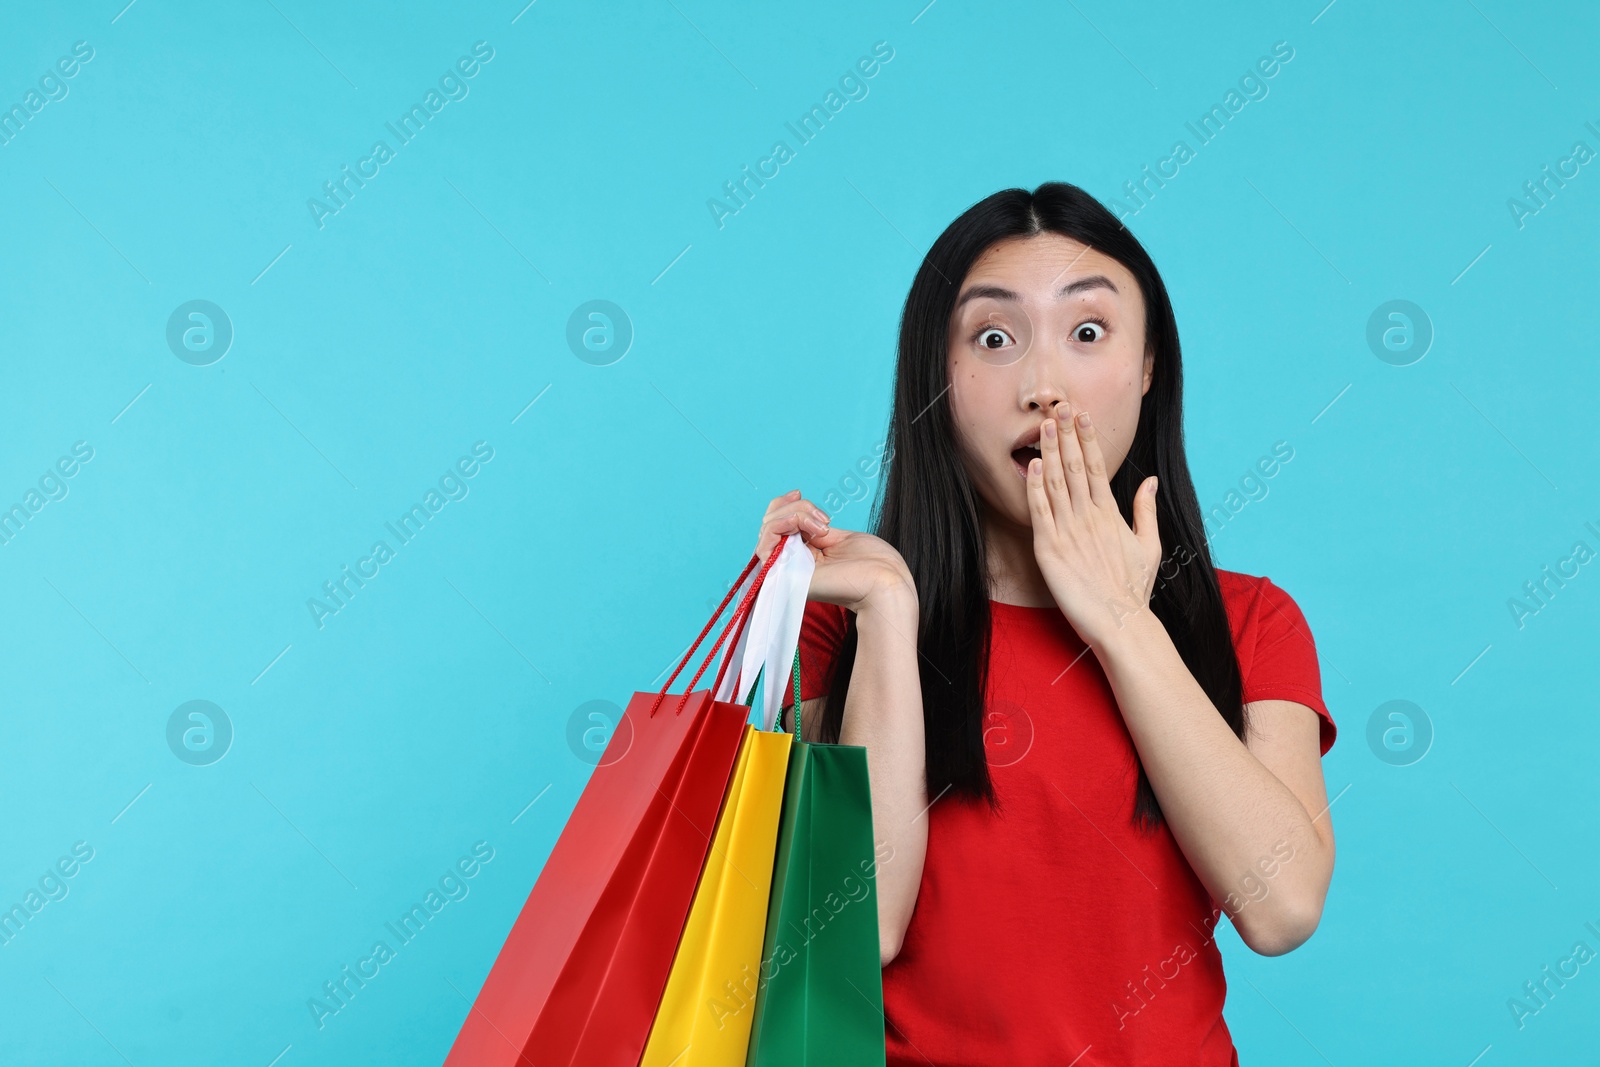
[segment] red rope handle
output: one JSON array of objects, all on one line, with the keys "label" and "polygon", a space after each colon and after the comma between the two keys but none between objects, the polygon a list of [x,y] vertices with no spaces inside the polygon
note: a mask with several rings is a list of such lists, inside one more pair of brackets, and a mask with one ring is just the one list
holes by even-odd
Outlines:
[{"label": "red rope handle", "polygon": [[[768,572],[776,560],[779,552],[790,535],[782,535],[762,567],[745,596],[733,613],[722,633],[713,644],[699,670],[690,682],[684,696],[693,690],[714,656],[736,624],[741,626]],[[759,555],[754,553],[717,608],[652,703],[649,713],[652,717],[673,683],[693,656],[696,650],[715,624],[737,589],[759,561]],[[719,670],[718,686],[723,673]],[[680,713],[684,702],[680,702],[678,709]],[[728,665],[725,659],[723,669]]]},{"label": "red rope handle", "polygon": [[[715,680],[711,686],[711,690],[713,694],[719,691],[723,683],[724,677],[753,614],[753,605],[746,610],[736,612],[739,623],[738,629],[734,632],[732,640],[728,646],[728,655],[724,657]],[[741,703],[740,694],[736,693],[734,702]],[[693,688],[692,682],[689,688]]]},{"label": "red rope handle", "polygon": [[[767,573],[775,562],[777,555],[788,535],[783,535],[756,576],[744,598],[738,606],[721,634],[711,648],[696,674],[686,688],[686,693],[692,692],[724,641],[737,629],[741,631],[753,613],[753,602],[760,591]],[[732,645],[730,645],[730,656],[725,658],[717,676],[719,685],[731,657]],[[679,712],[683,709],[680,703]]]},{"label": "red rope handle", "polygon": [[652,716],[671,685],[687,664],[698,646],[713,627],[737,589],[759,559],[758,555],[754,554],[729,589],[695,641],[686,652],[652,704],[650,711]]}]

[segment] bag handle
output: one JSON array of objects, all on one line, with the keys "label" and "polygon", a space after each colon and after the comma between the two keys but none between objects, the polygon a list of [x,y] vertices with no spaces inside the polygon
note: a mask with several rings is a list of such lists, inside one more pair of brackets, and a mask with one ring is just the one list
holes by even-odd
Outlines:
[{"label": "bag handle", "polygon": [[793,677],[794,742],[801,742],[801,683],[800,679],[801,661],[798,647],[796,647],[794,658]]},{"label": "bag handle", "polygon": [[773,730],[781,704],[783,677],[797,653],[815,562],[808,547],[800,539],[790,539],[778,547],[778,560],[763,581],[752,607],[747,612],[749,622],[728,657],[742,661],[737,680],[718,685],[717,700],[740,699],[740,694],[752,693],[759,675],[767,677],[759,728]]},{"label": "bag handle", "polygon": [[[722,702],[732,701],[747,704],[753,693],[753,685],[747,689],[742,685],[742,678],[737,680],[726,675],[726,667],[730,661],[742,655],[748,643],[750,631],[749,623],[752,617],[760,618],[760,614],[752,608],[745,611],[747,595],[755,580],[753,576],[740,585],[736,582],[739,605],[735,613],[743,612],[736,642],[727,646],[713,691],[715,700]],[[742,699],[734,688],[737,683],[746,694]],[[775,548],[782,550],[787,539],[787,534]],[[759,603],[762,595],[758,592],[755,601]],[[782,567],[780,562],[773,567]]]},{"label": "bag handle", "polygon": [[[724,629],[712,646],[706,658],[682,695],[692,692],[726,638],[738,626],[742,628],[745,616],[767,573],[778,559],[779,551],[791,535],[782,535],[777,545],[759,571],[748,584],[748,588]],[[673,683],[686,666],[706,636],[718,620],[737,590],[760,560],[758,554],[752,553],[751,558],[744,567],[734,585],[727,593],[653,701],[649,713],[652,717]],[[680,714],[687,701],[679,701],[678,710]],[[718,685],[722,679],[719,670]]]}]

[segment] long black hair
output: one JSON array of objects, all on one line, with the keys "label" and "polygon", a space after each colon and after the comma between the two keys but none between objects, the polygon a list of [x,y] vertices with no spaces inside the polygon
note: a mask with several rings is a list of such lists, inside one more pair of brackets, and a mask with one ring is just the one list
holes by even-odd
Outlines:
[{"label": "long black hair", "polygon": [[[919,598],[919,670],[925,722],[927,792],[935,801],[946,792],[998,802],[989,773],[984,742],[984,699],[991,624],[980,498],[962,462],[948,398],[948,326],[961,283],[976,260],[996,242],[1053,231],[1119,261],[1137,279],[1145,301],[1147,350],[1154,354],[1152,384],[1142,399],[1136,434],[1122,466],[1108,479],[1124,520],[1132,524],[1132,503],[1139,485],[1152,473],[1160,479],[1156,507],[1163,559],[1150,603],[1186,664],[1236,736],[1245,737],[1240,670],[1183,445],[1181,356],[1175,317],[1165,285],[1145,249],[1100,202],[1076,185],[1049,181],[1031,192],[1017,187],[995,193],[966,210],[933,242],[912,283],[900,321],[896,375],[883,471],[871,512],[870,531],[897,549],[910,569]],[[858,639],[851,615],[825,699],[820,736],[837,742]],[[1160,807],[1141,763],[1132,819],[1148,832],[1163,823]]]}]

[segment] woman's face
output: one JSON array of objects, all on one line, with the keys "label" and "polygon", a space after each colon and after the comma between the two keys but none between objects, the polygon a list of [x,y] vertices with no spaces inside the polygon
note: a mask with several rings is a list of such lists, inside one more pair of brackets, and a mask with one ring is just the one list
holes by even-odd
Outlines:
[{"label": "woman's face", "polygon": [[1142,398],[1152,380],[1153,357],[1146,353],[1144,300],[1135,278],[1118,261],[1067,237],[1048,232],[1029,237],[1008,239],[991,246],[972,266],[959,291],[949,327],[949,375],[952,410],[971,479],[995,516],[1031,529],[1026,486],[1026,459],[1038,452],[1015,452],[1021,443],[1037,444],[1043,419],[1061,409],[1087,410],[1098,433],[1109,477],[1119,469],[1134,438]]}]

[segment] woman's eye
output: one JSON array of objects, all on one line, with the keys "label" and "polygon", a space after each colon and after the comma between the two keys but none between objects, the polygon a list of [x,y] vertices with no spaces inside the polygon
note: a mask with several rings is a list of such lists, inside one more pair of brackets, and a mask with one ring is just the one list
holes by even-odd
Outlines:
[{"label": "woman's eye", "polygon": [[1087,320],[1079,325],[1073,332],[1074,339],[1081,342],[1092,343],[1104,337],[1106,331],[1102,324],[1092,320]]},{"label": "woman's eye", "polygon": [[997,327],[987,327],[980,330],[976,338],[975,338],[980,346],[991,350],[1003,347],[1007,341],[1011,340],[1008,334],[1003,330]]}]

